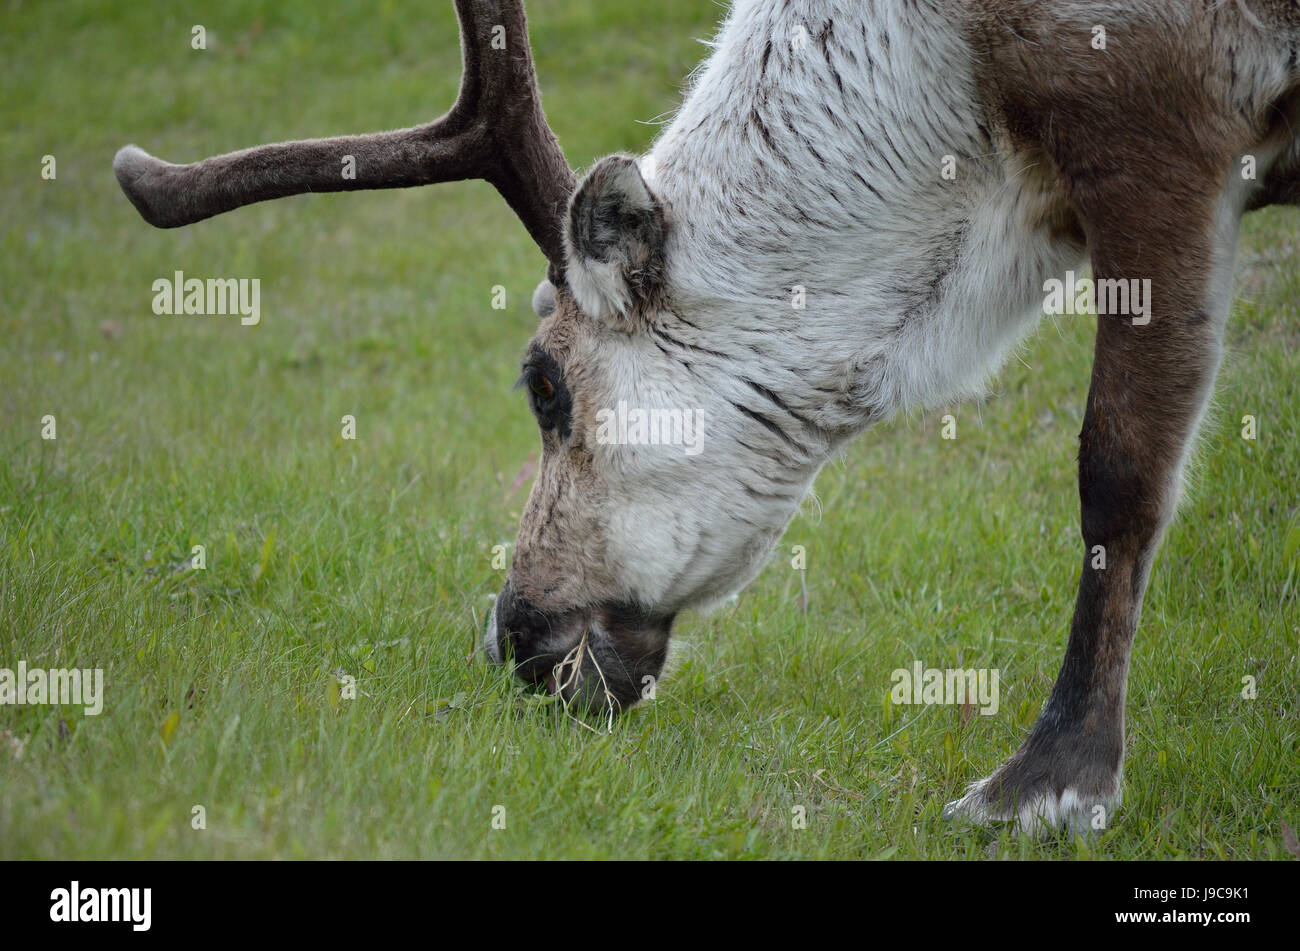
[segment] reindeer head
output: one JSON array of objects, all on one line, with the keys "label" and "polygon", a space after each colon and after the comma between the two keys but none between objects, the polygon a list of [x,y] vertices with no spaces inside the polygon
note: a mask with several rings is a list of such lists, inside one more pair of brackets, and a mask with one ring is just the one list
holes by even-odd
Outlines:
[{"label": "reindeer head", "polygon": [[[698,323],[677,312],[668,276],[671,216],[631,158],[617,155],[600,161],[577,183],[542,113],[521,1],[458,0],[464,67],[459,97],[447,115],[427,125],[393,132],[267,145],[182,166],[162,162],[132,145],[120,150],[114,164],[121,187],[146,220],[159,227],[177,227],[258,201],[305,192],[401,187],[479,177],[492,183],[516,212],[551,264],[533,300],[542,323],[524,355],[520,382],[538,423],[543,447],[538,474],[523,515],[513,565],[488,624],[484,650],[495,663],[512,657],[519,676],[590,708],[624,709],[642,697],[665,663],[670,626],[681,609],[718,601],[755,576],[812,481],[811,453],[792,468],[790,439],[746,403],[758,393],[781,405],[764,383],[735,372]],[[354,156],[355,178],[340,175],[346,155]]]}]

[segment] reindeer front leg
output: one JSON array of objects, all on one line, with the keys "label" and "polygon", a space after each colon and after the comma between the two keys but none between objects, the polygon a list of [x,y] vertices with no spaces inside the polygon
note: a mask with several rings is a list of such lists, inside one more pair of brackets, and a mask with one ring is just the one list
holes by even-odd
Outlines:
[{"label": "reindeer front leg", "polygon": [[1024,744],[989,777],[972,785],[962,799],[949,804],[945,814],[981,822],[1014,821],[1023,831],[1043,831],[1063,825],[1079,830],[1102,828],[1120,799],[1124,744],[1124,706],[1130,654],[1152,560],[1176,505],[1182,465],[1207,399],[1219,359],[1240,210],[1231,195],[1215,205],[1216,182],[1188,182],[1182,194],[1166,194],[1144,202],[1122,201],[1124,180],[1110,180],[1120,194],[1091,194],[1091,207],[1105,210],[1085,220],[1096,279],[1151,280],[1150,315],[1099,315],[1091,384],[1080,437],[1079,482],[1084,560],[1066,654],[1051,696]]}]

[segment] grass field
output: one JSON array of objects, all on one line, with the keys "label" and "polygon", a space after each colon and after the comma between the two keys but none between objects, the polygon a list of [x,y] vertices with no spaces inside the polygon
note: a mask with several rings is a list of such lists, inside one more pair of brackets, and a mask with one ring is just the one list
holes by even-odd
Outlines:
[{"label": "grass field", "polygon": [[[454,99],[460,59],[450,3],[242,3],[215,4],[202,19],[165,2],[11,4],[3,36],[0,305],[0,666],[104,668],[104,713],[47,706],[0,706],[0,858],[588,857],[653,858],[1284,858],[1283,822],[1300,831],[1300,600],[1300,266],[1300,213],[1271,210],[1247,219],[1228,355],[1183,510],[1158,559],[1132,664],[1124,806],[1101,836],[1044,841],[952,827],[941,807],[1015,748],[1048,693],[1061,657],[1080,563],[1074,457],[1090,363],[1093,319],[1049,319],[979,405],[957,407],[958,439],[940,439],[940,412],[878,427],[830,465],[762,577],[723,611],[679,620],[676,650],[657,696],[599,734],[469,654],[502,572],[492,569],[492,546],[512,543],[538,438],[514,376],[535,320],[527,303],[544,262],[507,208],[485,184],[279,200],[169,233],[145,225],[118,190],[110,168],[115,149],[129,141],[176,162],[267,141],[409,125],[442,111]],[[575,166],[618,149],[644,150],[723,10],[702,0],[553,0],[535,7],[532,33],[549,116]],[[995,717],[889,704],[890,671],[919,659],[929,666],[999,668],[1002,706]],[[153,315],[151,282],[174,272],[260,278],[262,321]],[[192,23],[207,27],[208,50],[190,49]],[[1259,439],[1240,438],[1244,414],[1258,418]],[[193,545],[205,545],[206,569],[187,568]],[[493,285],[508,288],[507,309],[489,307]],[[794,545],[806,546],[806,572],[790,567]],[[343,415],[356,416],[356,440],[341,439]],[[40,178],[45,154],[56,156],[57,179]],[[43,416],[55,416],[57,439],[42,439]]]}]

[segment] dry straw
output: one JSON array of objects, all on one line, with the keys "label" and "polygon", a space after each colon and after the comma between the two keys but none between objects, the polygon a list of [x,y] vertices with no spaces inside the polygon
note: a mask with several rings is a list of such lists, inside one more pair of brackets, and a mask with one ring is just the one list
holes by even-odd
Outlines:
[{"label": "dry straw", "polygon": [[613,733],[614,716],[618,707],[616,699],[608,687],[606,679],[594,653],[588,647],[589,631],[584,631],[582,638],[553,669],[553,677],[556,684],[556,694],[562,702],[566,715],[583,727],[598,733],[603,731],[597,730],[580,717],[573,714],[564,693],[565,689],[572,687],[577,695],[577,688],[582,680],[582,662],[584,655],[589,656],[600,679],[601,688],[606,702],[606,723],[604,732]]}]

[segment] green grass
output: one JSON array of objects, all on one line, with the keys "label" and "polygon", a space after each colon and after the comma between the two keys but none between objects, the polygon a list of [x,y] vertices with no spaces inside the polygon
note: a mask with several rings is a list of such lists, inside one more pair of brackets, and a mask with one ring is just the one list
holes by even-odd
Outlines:
[{"label": "green grass", "polygon": [[[955,828],[940,819],[942,804],[1012,751],[1047,694],[1061,656],[1079,568],[1074,454],[1088,377],[1092,320],[1049,320],[980,405],[958,408],[959,439],[939,439],[941,412],[878,427],[829,467],[766,572],[729,608],[683,619],[660,695],[599,736],[468,654],[501,573],[491,568],[492,546],[512,541],[527,486],[511,487],[539,443],[513,376],[534,322],[527,301],[543,262],[503,203],[481,182],[402,192],[303,197],[261,205],[175,232],[149,229],[119,193],[109,165],[126,141],[178,162],[263,141],[408,125],[442,111],[453,99],[460,65],[449,4],[320,5],[245,1],[191,15],[163,2],[10,4],[6,10],[0,282],[0,665],[103,667],[107,705],[98,718],[48,705],[0,708],[0,858],[526,857],[1281,858],[1283,821],[1300,830],[1300,730],[1297,726],[1300,536],[1300,286],[1295,253],[1300,214],[1272,210],[1247,220],[1231,345],[1186,502],[1157,563],[1131,668],[1125,805],[1100,837],[1045,842]],[[647,145],[722,10],[710,2],[538,3],[532,27],[548,110],[572,163]],[[931,666],[999,667],[1003,681],[999,715],[964,719],[955,707],[891,707],[889,672],[918,658]],[[153,316],[150,283],[171,271],[261,278],[263,322]],[[191,23],[208,27],[209,51],[189,49]],[[197,543],[207,546],[206,571],[182,564]],[[1239,438],[1245,413],[1259,418],[1259,441]],[[790,568],[791,546],[807,546],[807,572]],[[510,290],[507,310],[488,307],[495,284]],[[44,154],[57,156],[57,181],[38,176]],[[357,440],[340,439],[342,415],[357,416]],[[43,415],[57,416],[57,440],[39,438]],[[340,697],[340,675],[356,677],[357,699]],[[1257,677],[1258,698],[1241,699],[1244,676]],[[807,808],[807,829],[792,829],[792,807]],[[206,830],[191,828],[193,806],[206,808]],[[505,806],[506,829],[492,829],[493,806]]]}]

